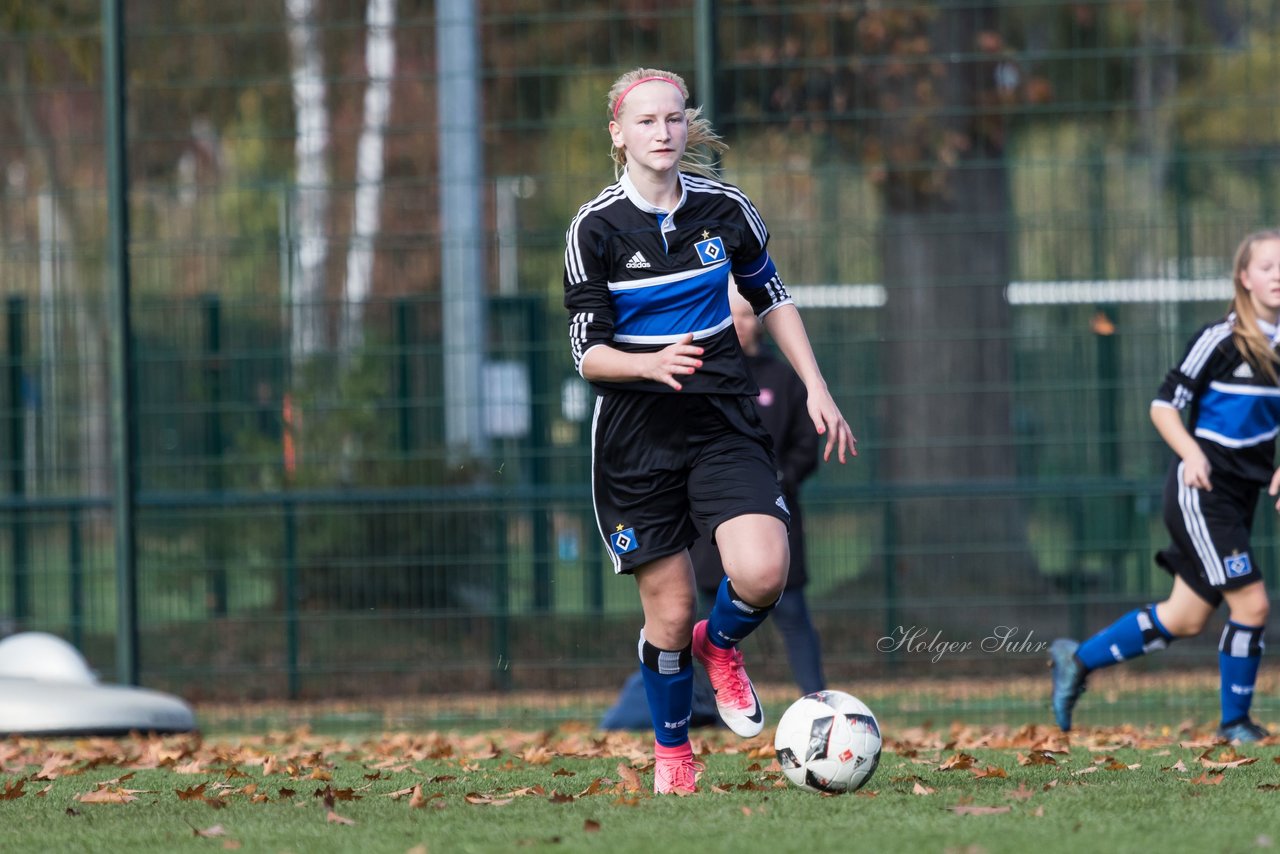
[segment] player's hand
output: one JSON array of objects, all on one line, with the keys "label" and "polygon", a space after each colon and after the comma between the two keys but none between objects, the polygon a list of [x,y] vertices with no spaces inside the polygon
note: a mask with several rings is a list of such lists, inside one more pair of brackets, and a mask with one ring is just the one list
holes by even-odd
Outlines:
[{"label": "player's hand", "polygon": [[834,449],[839,462],[844,464],[847,457],[857,456],[856,440],[847,422],[825,387],[817,391],[810,392],[807,403],[809,413],[819,435],[825,435],[827,439],[823,452],[823,460],[828,462]]},{"label": "player's hand", "polygon": [[[1272,496],[1276,496],[1280,495],[1280,467],[1273,473],[1268,490],[1268,494]],[[1280,500],[1277,500],[1276,507],[1277,511],[1280,512]]]},{"label": "player's hand", "polygon": [[692,333],[686,333],[680,340],[655,353],[649,355],[649,364],[645,374],[646,378],[661,382],[678,391],[683,389],[678,377],[692,374],[703,365],[701,358],[704,352],[703,348],[692,344],[693,338]]},{"label": "player's hand", "polygon": [[[1212,485],[1210,479],[1211,467],[1209,462],[1203,453],[1183,459],[1183,482],[1187,486],[1207,491],[1212,491]],[[1273,477],[1273,486],[1276,481]]]}]

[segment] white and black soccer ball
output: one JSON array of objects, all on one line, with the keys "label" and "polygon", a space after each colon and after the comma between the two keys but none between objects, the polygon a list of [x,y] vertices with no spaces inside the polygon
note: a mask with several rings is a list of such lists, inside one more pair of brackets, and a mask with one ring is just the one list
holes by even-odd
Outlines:
[{"label": "white and black soccer ball", "polygon": [[854,696],[836,690],[825,690],[806,695],[792,703],[779,721],[775,735],[775,747],[777,758],[784,774],[790,782],[803,789],[834,794],[856,791],[871,778],[879,762],[882,740],[878,722],[869,708]]}]

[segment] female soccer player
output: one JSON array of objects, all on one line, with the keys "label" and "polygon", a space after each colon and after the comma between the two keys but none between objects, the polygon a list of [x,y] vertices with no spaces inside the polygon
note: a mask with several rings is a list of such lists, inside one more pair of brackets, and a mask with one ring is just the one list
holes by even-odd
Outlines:
[{"label": "female soccer player", "polygon": [[[817,432],[826,436],[824,459],[856,455],[854,436],[826,387],[799,315],[767,251],[769,231],[743,191],[717,179],[700,146],[719,154],[727,148],[696,109],[688,109],[685,81],[672,72],[643,68],[622,74],[608,92],[609,130],[617,180],[580,208],[567,230],[564,280],[571,348],[577,370],[598,392],[592,430],[592,486],[596,517],[616,572],[635,576],[645,617],[638,648],[656,740],[655,789],[657,793],[692,793],[700,770],[688,742],[693,656],[706,667],[724,723],[746,738],[763,729],[762,711],[736,645],[763,622],[784,588],[788,572],[787,507],[778,484],[768,436],[751,400],[759,391],[747,370],[726,299],[729,273],[807,387],[807,410]],[[695,521],[715,536],[727,573],[708,619],[695,624],[696,590],[687,548],[696,538]]]},{"label": "female soccer player", "polygon": [[[1158,433],[1176,454],[1164,489],[1164,518],[1173,543],[1156,555],[1157,563],[1173,576],[1173,590],[1165,601],[1130,612],[1082,643],[1060,638],[1050,646],[1053,675],[1052,705],[1057,723],[1066,732],[1071,726],[1073,709],[1091,671],[1162,649],[1177,638],[1197,636],[1220,603],[1226,600],[1230,614],[1219,643],[1221,719],[1217,734],[1228,741],[1252,742],[1268,736],[1267,730],[1250,719],[1249,711],[1263,647],[1263,633],[1270,606],[1260,571],[1250,554],[1250,532],[1260,489],[1265,485],[1272,497],[1280,493],[1280,470],[1274,467],[1275,439],[1280,429],[1280,391],[1277,376],[1280,306],[1280,229],[1252,233],[1241,242],[1234,261],[1234,301],[1226,317],[1201,329],[1191,341],[1184,359],[1169,372],[1150,409]],[[1189,409],[1189,427],[1182,420],[1183,409]]]}]

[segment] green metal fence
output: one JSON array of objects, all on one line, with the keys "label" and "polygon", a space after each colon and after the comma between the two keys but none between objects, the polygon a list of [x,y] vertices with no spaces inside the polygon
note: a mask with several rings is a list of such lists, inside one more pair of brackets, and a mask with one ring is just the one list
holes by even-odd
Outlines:
[{"label": "green metal fence", "polygon": [[[1159,493],[1168,453],[1147,420],[1147,402],[1194,329],[1225,311],[1231,253],[1244,232],[1275,222],[1280,139],[1280,18],[1271,2],[776,3],[721,0],[655,4],[528,2],[122,3],[125,88],[115,99],[104,79],[104,14],[116,0],[0,8],[0,168],[0,275],[5,296],[0,358],[0,615],[8,629],[41,629],[67,636],[107,678],[123,678],[120,643],[136,647],[138,680],[200,700],[353,698],[514,690],[609,691],[633,665],[639,610],[632,583],[611,577],[588,496],[590,389],[572,372],[560,299],[563,231],[577,206],[610,180],[603,98],[613,77],[638,63],[679,70],[732,146],[723,171],[754,198],[773,231],[771,251],[796,295],[828,380],[861,441],[856,464],[824,467],[806,487],[812,600],[831,682],[1040,674],[1041,654],[973,649],[943,659],[876,644],[910,629],[976,642],[1005,625],[1037,640],[1092,631],[1128,604],[1163,597],[1169,583],[1150,558],[1164,540]],[[113,331],[128,333],[130,496],[137,566],[121,567],[120,470],[111,439]],[[121,266],[110,254],[113,175],[128,211],[128,327],[112,312]],[[1200,638],[1142,666],[1213,667],[1213,638]],[[753,676],[782,685],[789,679],[775,637],[754,642]],[[458,197],[450,141],[473,130],[480,155]],[[474,78],[447,64],[441,38],[475,38]],[[113,172],[104,139],[113,114],[124,120],[127,172]],[[1274,515],[1262,508],[1256,542],[1268,571],[1277,564]],[[437,112],[471,84],[478,94],[473,115]],[[121,571],[136,580],[136,621],[121,611]],[[466,256],[475,280],[458,281],[454,259]],[[460,365],[474,373],[461,393],[451,378]],[[478,332],[459,345],[459,316]],[[390,76],[374,70],[394,47]]]}]

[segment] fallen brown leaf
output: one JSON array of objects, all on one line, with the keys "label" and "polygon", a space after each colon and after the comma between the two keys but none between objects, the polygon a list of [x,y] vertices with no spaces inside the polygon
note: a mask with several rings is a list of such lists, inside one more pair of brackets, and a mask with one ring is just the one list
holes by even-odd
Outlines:
[{"label": "fallen brown leaf", "polygon": [[332,810],[328,810],[326,817],[326,822],[331,823],[348,826],[353,826],[357,823],[352,819],[340,815]]},{"label": "fallen brown leaf", "polygon": [[627,791],[640,791],[642,787],[639,776],[634,769],[624,764],[619,764],[617,769],[622,781],[623,788]]},{"label": "fallen brown leaf", "polygon": [[1240,767],[1252,764],[1258,761],[1258,757],[1245,757],[1228,761],[1213,761],[1202,757],[1199,760],[1202,766],[1214,770],[1220,770]]},{"label": "fallen brown leaf", "polygon": [[971,769],[974,779],[993,778],[1007,778],[1007,773],[1003,769],[996,766],[988,766],[983,769]]},{"label": "fallen brown leaf", "polygon": [[1056,761],[1050,753],[1045,751],[1033,751],[1027,755],[1017,754],[1017,762],[1021,766],[1057,765]]},{"label": "fallen brown leaf", "polygon": [[936,770],[944,771],[947,770],[965,770],[971,768],[976,761],[974,757],[962,752],[958,752],[949,757],[940,764]]},{"label": "fallen brown leaf", "polygon": [[129,803],[137,800],[136,796],[124,790],[104,787],[91,792],[74,795],[74,799],[83,803],[100,804],[120,804]]}]

